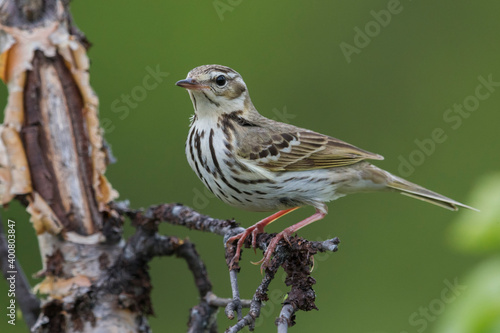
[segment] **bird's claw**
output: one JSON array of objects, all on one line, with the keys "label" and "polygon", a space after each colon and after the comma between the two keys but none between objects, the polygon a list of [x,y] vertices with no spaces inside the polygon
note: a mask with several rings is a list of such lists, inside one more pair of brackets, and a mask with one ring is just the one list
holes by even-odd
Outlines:
[{"label": "bird's claw", "polygon": [[[238,240],[236,251],[234,256],[229,265],[230,268],[239,261],[242,248],[247,237],[251,235],[252,237],[252,247],[256,253],[257,244],[256,241],[258,234],[263,232],[258,226],[253,226],[248,228],[243,232],[228,239],[225,246],[228,246],[235,241]],[[272,256],[280,240],[283,239],[287,242],[290,247],[292,246],[290,239],[291,232],[286,229],[276,235],[270,242],[266,250],[262,259],[256,262],[251,262],[252,264],[257,265],[261,264],[261,274],[265,268],[269,266]]]},{"label": "bird's claw", "polygon": [[285,229],[285,230],[277,234],[270,242],[264,254],[263,258],[259,261],[252,264],[261,264],[261,273],[262,275],[264,269],[268,267],[269,267],[270,262],[275,251],[277,246],[281,239],[284,239],[290,246],[291,247],[292,245],[290,241],[289,236],[292,234],[289,232]]},{"label": "bird's claw", "polygon": [[248,228],[243,232],[228,239],[226,243],[226,247],[230,246],[230,244],[237,240],[236,250],[235,254],[230,262],[229,267],[233,267],[233,264],[239,262],[240,257],[241,253],[241,249],[243,246],[247,237],[251,235],[252,237],[252,247],[256,253],[257,244],[256,239],[259,233],[263,232],[259,226],[253,226]]}]

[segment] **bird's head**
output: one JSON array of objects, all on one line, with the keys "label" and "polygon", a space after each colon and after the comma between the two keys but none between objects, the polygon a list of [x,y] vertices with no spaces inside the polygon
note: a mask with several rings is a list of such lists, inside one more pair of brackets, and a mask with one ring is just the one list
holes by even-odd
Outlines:
[{"label": "bird's head", "polygon": [[176,85],[187,89],[192,100],[196,115],[201,118],[216,118],[225,113],[230,113],[236,111],[241,111],[246,112],[253,108],[246,85],[240,74],[228,67],[219,65],[204,65],[193,69],[188,74],[186,79],[178,81]]}]

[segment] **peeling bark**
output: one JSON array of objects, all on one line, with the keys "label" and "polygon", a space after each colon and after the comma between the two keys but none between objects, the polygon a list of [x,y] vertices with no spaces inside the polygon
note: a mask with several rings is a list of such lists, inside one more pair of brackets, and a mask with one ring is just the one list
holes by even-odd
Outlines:
[{"label": "peeling bark", "polygon": [[81,32],[73,25],[67,2],[54,0],[42,1],[10,1],[0,3],[0,77],[6,82],[9,92],[4,121],[0,128],[0,196],[2,205],[17,197],[26,205],[38,237],[44,269],[37,276],[45,278],[35,289],[47,295],[33,330],[37,332],[96,331],[103,327],[123,327],[123,323],[130,323],[129,331],[137,331],[137,317],[144,316],[140,309],[134,313],[118,310],[118,295],[107,295],[108,303],[96,302],[89,290],[119,257],[122,249],[121,234],[122,219],[107,206],[117,195],[104,176],[107,158],[97,114],[98,99],[90,87],[88,74],[89,62],[85,52],[88,43]]},{"label": "peeling bark", "polygon": [[83,100],[77,86],[65,65],[62,56],[51,58],[45,57],[41,51],[36,51],[33,60],[33,69],[27,72],[25,91],[25,123],[22,128],[23,140],[28,158],[30,172],[32,176],[33,190],[39,193],[43,200],[48,203],[65,229],[89,236],[102,226],[102,219],[99,213],[92,185],[92,165],[89,153],[89,140],[85,129],[86,125],[83,116]]}]

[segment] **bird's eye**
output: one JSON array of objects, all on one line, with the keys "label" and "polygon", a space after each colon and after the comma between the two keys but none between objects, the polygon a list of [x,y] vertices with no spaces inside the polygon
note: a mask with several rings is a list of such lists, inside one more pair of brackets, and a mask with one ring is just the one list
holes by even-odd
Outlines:
[{"label": "bird's eye", "polygon": [[221,87],[225,85],[226,83],[226,79],[224,75],[219,75],[216,79],[215,81],[218,86]]}]

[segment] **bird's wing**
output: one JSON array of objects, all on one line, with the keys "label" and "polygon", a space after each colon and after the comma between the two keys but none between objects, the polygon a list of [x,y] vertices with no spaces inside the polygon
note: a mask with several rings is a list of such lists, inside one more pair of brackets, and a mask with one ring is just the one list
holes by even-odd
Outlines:
[{"label": "bird's wing", "polygon": [[293,131],[285,130],[264,130],[256,129],[252,131],[248,131],[239,141],[239,147],[237,154],[239,157],[252,162],[271,171],[299,171],[347,166],[366,159],[383,160],[382,156],[361,149],[340,140],[324,135],[310,131],[298,129]]}]

